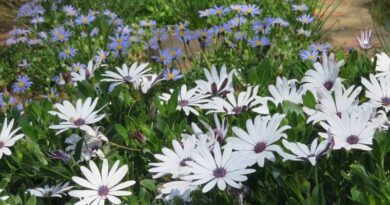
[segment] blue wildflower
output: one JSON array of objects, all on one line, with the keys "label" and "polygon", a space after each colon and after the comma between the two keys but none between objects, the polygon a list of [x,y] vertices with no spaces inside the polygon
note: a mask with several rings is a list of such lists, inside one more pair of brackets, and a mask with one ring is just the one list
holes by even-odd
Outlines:
[{"label": "blue wildflower", "polygon": [[304,24],[309,24],[313,22],[314,21],[314,17],[312,17],[312,16],[308,14],[304,14],[304,15],[297,17],[297,21],[298,21]]},{"label": "blue wildflower", "polygon": [[270,26],[267,25],[262,22],[263,21],[257,20],[252,23],[252,29],[256,34],[260,33],[265,34],[269,34],[270,30],[271,30]]},{"label": "blue wildflower", "polygon": [[317,51],[301,50],[299,53],[299,54],[301,58],[301,59],[306,60],[313,61],[311,62],[316,62],[318,58],[318,53]]},{"label": "blue wildflower", "polygon": [[13,85],[12,87],[12,91],[17,94],[25,92],[27,89],[31,87],[33,83],[30,78],[26,75],[19,75],[17,80]]},{"label": "blue wildflower", "polygon": [[85,68],[87,66],[85,64],[81,64],[79,61],[78,63],[74,63],[72,66],[72,70],[73,72],[77,72],[80,71],[80,70]]},{"label": "blue wildflower", "polygon": [[240,41],[244,39],[247,35],[247,33],[243,31],[238,31],[234,33],[234,38],[238,41]]},{"label": "blue wildflower", "polygon": [[75,56],[77,52],[77,49],[69,47],[65,47],[67,48],[63,48],[65,49],[59,53],[59,58],[65,60],[63,59],[68,59]]},{"label": "blue wildflower", "polygon": [[293,7],[292,10],[295,11],[303,12],[304,11],[308,11],[309,8],[304,4],[293,4],[292,7]]},{"label": "blue wildflower", "polygon": [[265,37],[265,36],[260,38],[257,36],[255,37],[254,37],[248,40],[248,42],[250,45],[250,46],[254,48],[255,47],[266,46],[271,44],[271,40],[270,42],[269,38]]},{"label": "blue wildflower", "polygon": [[95,61],[98,62],[105,62],[107,58],[108,54],[109,56],[109,51],[100,50],[95,57]]},{"label": "blue wildflower", "polygon": [[199,13],[199,17],[202,17],[200,18],[204,17],[208,17],[214,15],[214,9],[211,8],[211,9],[202,10],[197,13]]},{"label": "blue wildflower", "polygon": [[152,27],[156,26],[156,21],[152,20],[144,20],[140,21],[140,26],[147,27]]},{"label": "blue wildflower", "polygon": [[180,70],[173,68],[175,69],[169,70],[171,69],[166,69],[164,73],[163,72],[163,77],[166,81],[167,80],[175,81],[184,77],[181,73]]},{"label": "blue wildflower", "polygon": [[152,56],[151,58],[157,61],[158,62],[160,62],[164,64],[165,65],[169,64],[170,62],[171,64],[172,58],[170,56],[170,51],[167,49],[163,50],[159,50],[159,55],[157,56]]},{"label": "blue wildflower", "polygon": [[65,28],[61,26],[62,27],[53,28],[55,29],[51,30],[52,40],[54,42],[58,42],[56,41],[63,42],[64,42],[68,40],[71,35],[71,33],[70,31],[65,29]]},{"label": "blue wildflower", "polygon": [[62,9],[62,11],[66,13],[67,16],[77,16],[78,12],[77,14],[77,10],[72,6],[68,5],[66,7],[65,5]]},{"label": "blue wildflower", "polygon": [[182,50],[178,48],[173,48],[169,49],[169,57],[173,60],[174,60],[182,56]]},{"label": "blue wildflower", "polygon": [[108,47],[115,52],[115,56],[119,56],[119,54],[124,52],[129,46],[128,36],[123,34],[117,33],[116,32],[115,37],[110,37],[111,42],[110,43]]},{"label": "blue wildflower", "polygon": [[310,49],[313,51],[321,52],[323,53],[327,53],[328,49],[332,47],[331,46],[329,43],[322,43],[324,44],[317,43],[313,43],[310,45]]},{"label": "blue wildflower", "polygon": [[75,21],[76,25],[88,25],[93,22],[96,18],[94,15],[88,14],[89,15],[84,16],[86,15],[82,15],[77,18],[76,19]]},{"label": "blue wildflower", "polygon": [[246,23],[247,21],[248,20],[244,17],[242,16],[238,16],[228,21],[228,23],[229,25],[234,28]]},{"label": "blue wildflower", "polygon": [[261,11],[259,7],[255,5],[243,5],[241,9],[241,10],[242,15],[249,15],[253,17],[254,16],[260,14]]},{"label": "blue wildflower", "polygon": [[212,8],[210,12],[214,15],[218,16],[216,17],[221,17],[223,16],[231,10],[228,8],[226,8],[222,6],[218,7],[219,6],[214,6],[214,8]]},{"label": "blue wildflower", "polygon": [[26,59],[23,59],[18,65],[18,67],[25,69],[30,67],[32,65],[28,63]]}]

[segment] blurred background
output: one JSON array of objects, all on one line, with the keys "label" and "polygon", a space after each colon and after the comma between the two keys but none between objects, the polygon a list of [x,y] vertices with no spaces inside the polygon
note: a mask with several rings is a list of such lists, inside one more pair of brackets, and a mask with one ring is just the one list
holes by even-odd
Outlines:
[{"label": "blurred background", "polygon": [[[324,28],[330,43],[335,47],[348,49],[357,47],[355,37],[361,30],[369,29],[373,29],[373,39],[375,47],[380,47],[388,52],[390,51],[390,0],[321,0],[318,16],[324,13],[323,18],[327,18]],[[176,16],[176,18],[166,18],[167,23],[171,22],[173,23],[178,22],[177,19],[189,18],[190,19],[197,18],[197,12],[198,8],[203,8],[202,2],[208,5],[212,2],[216,3],[229,2],[242,2],[235,0],[220,0],[198,1],[190,1],[184,4],[178,0],[125,0],[123,1],[113,0],[111,4],[121,4],[125,2],[126,7],[122,8],[122,12],[127,12],[126,8],[136,8],[131,10],[134,16],[144,15],[150,15],[157,11],[153,10],[155,4],[163,5],[158,12],[162,13],[161,15],[169,16],[179,10],[182,11],[186,9],[179,8],[185,6],[192,8],[193,13],[186,13],[180,12],[183,16]],[[16,14],[16,10],[23,0],[0,0],[0,40],[5,38],[8,31],[12,29],[14,25],[14,19]]]}]

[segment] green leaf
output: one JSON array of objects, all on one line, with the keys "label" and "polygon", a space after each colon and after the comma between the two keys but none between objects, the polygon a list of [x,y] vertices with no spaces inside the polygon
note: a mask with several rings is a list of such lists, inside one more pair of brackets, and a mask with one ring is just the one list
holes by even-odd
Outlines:
[{"label": "green leaf", "polygon": [[155,181],[150,179],[144,179],[142,180],[141,180],[140,184],[147,189],[151,191],[155,191],[156,190]]},{"label": "green leaf", "polygon": [[36,197],[34,196],[30,196],[29,200],[26,202],[26,205],[36,205]]},{"label": "green leaf", "polygon": [[123,126],[120,124],[116,124],[115,127],[115,129],[118,133],[120,135],[125,139],[129,138],[128,137],[127,129]]},{"label": "green leaf", "polygon": [[309,108],[314,109],[316,104],[316,102],[315,97],[311,91],[307,91],[305,95],[302,96],[302,98],[304,106],[305,106]]},{"label": "green leaf", "polygon": [[319,205],[325,205],[326,201],[325,203],[325,197],[323,191],[323,185],[321,184],[317,185],[319,186],[314,187],[313,191],[312,192],[312,197],[314,204]]},{"label": "green leaf", "polygon": [[304,118],[304,114],[302,109],[301,106],[298,105],[290,101],[283,101],[282,104],[283,111],[286,113],[294,113],[298,115],[299,116],[303,116]]}]

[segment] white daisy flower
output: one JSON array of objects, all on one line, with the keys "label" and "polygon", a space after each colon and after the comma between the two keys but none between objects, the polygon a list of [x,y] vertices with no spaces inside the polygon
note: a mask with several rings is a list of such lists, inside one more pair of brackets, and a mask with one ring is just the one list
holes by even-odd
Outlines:
[{"label": "white daisy flower", "polygon": [[207,81],[203,80],[197,80],[195,81],[197,85],[198,88],[202,94],[210,94],[213,96],[224,96],[228,93],[234,92],[233,87],[233,76],[236,72],[236,70],[233,70],[228,73],[227,73],[225,65],[221,67],[220,73],[219,75],[215,65],[212,65],[211,72],[207,69],[204,69],[204,73],[206,77]]},{"label": "white daisy flower", "polygon": [[342,79],[338,77],[340,69],[340,67],[344,65],[344,61],[343,60],[336,62],[334,54],[332,53],[328,57],[326,53],[323,53],[323,57],[322,64],[318,62],[314,63],[314,70],[312,69],[307,71],[301,82],[304,83],[304,88],[311,91],[315,94],[325,92],[333,91],[337,87],[341,86]]},{"label": "white daisy flower", "polygon": [[[371,113],[363,109],[359,110],[361,111],[357,110],[349,114],[344,112],[340,117],[332,115],[327,118],[326,123],[320,121],[320,123],[324,129],[329,130],[330,133],[334,138],[335,145],[334,145],[333,149],[337,150],[343,148],[347,150],[353,149],[370,150],[372,148],[368,146],[372,144],[372,140],[375,132],[378,127],[377,123],[373,123],[371,120]],[[329,134],[325,133],[319,133],[320,137],[328,138]]]},{"label": "white daisy flower", "polygon": [[95,70],[100,67],[100,62],[98,62],[94,63],[91,59],[88,63],[88,64],[87,68],[83,68],[78,70],[77,72],[71,72],[72,81],[74,82],[87,80],[91,79],[94,75]]},{"label": "white daisy flower", "polygon": [[390,110],[390,76],[386,77],[380,77],[376,78],[374,75],[370,74],[370,81],[364,78],[363,77],[361,81],[367,90],[366,91],[366,97],[368,98],[379,107],[382,106],[388,113]]},{"label": "white daisy flower", "polygon": [[162,154],[155,154],[154,157],[162,162],[150,163],[152,167],[148,172],[154,173],[153,178],[158,178],[168,174],[171,174],[173,178],[177,178],[185,174],[189,174],[188,169],[187,162],[192,160],[193,156],[197,151],[197,147],[195,137],[191,137],[187,139],[184,139],[181,143],[175,140],[172,140],[173,150],[164,147],[162,150]]},{"label": "white daisy flower", "polygon": [[169,93],[162,93],[159,97],[160,101],[161,99],[161,104],[167,103],[171,98],[171,96],[174,91],[174,89],[169,89]]},{"label": "white daisy flower", "polygon": [[374,69],[378,72],[377,76],[390,76],[390,58],[386,53],[382,52],[380,54],[376,54],[377,59],[376,64],[376,68]]},{"label": "white daisy flower", "polygon": [[151,68],[148,67],[149,63],[143,63],[139,65],[137,64],[139,63],[133,63],[130,68],[125,64],[122,65],[122,68],[118,67],[116,67],[117,73],[110,71],[106,71],[102,76],[107,77],[103,79],[100,81],[107,82],[113,82],[115,87],[116,86],[125,83],[133,84],[139,81],[141,77],[145,77],[148,75],[147,73]]},{"label": "white daisy flower", "polygon": [[192,185],[199,185],[207,183],[202,189],[203,193],[210,191],[216,184],[220,190],[225,190],[227,184],[235,188],[241,188],[240,182],[246,181],[247,179],[246,175],[255,172],[255,169],[246,169],[246,164],[242,157],[233,152],[230,144],[226,145],[222,155],[221,150],[219,143],[216,143],[213,150],[213,154],[205,147],[201,147],[200,153],[194,156],[194,161],[188,161],[187,164],[189,167],[188,169],[192,174],[183,177],[184,180],[188,180],[192,181]]},{"label": "white daisy flower", "polygon": [[249,86],[245,92],[240,92],[236,100],[234,93],[228,93],[226,96],[227,100],[224,99],[220,97],[214,97],[206,104],[201,107],[204,109],[210,110],[206,114],[213,113],[225,113],[229,115],[237,115],[243,112],[245,112],[252,108],[260,103],[259,101],[256,101],[257,97],[257,93],[259,88],[259,86],[257,86],[253,87],[253,91],[252,92],[252,87]]},{"label": "white daisy flower", "polygon": [[315,124],[315,123],[326,120],[329,115],[335,115],[339,116],[344,113],[349,113],[354,110],[354,108],[358,107],[358,101],[359,103],[358,96],[361,91],[361,87],[357,87],[351,86],[350,88],[346,89],[342,86],[335,89],[334,94],[327,92],[319,95],[319,102],[315,110],[305,107],[303,109],[304,112],[309,115],[307,122]]},{"label": "white daisy flower", "polygon": [[46,185],[43,187],[38,187],[31,189],[29,189],[26,191],[33,195],[37,197],[57,197],[61,198],[63,196],[61,195],[66,195],[66,193],[64,193],[72,188],[72,186],[69,186],[69,182],[63,183],[65,184],[60,183],[56,185],[51,187],[47,185]]},{"label": "white daisy flower", "polygon": [[280,122],[284,119],[285,115],[276,114],[271,117],[265,117],[257,116],[254,121],[250,120],[246,121],[246,126],[247,132],[240,128],[236,127],[232,128],[235,137],[228,138],[228,142],[232,145],[233,149],[238,151],[239,154],[244,157],[245,160],[248,164],[248,166],[253,166],[256,162],[260,167],[264,166],[265,159],[273,161],[275,160],[274,152],[280,154],[284,153],[280,146],[273,144],[281,138],[285,138],[288,136],[283,132],[291,127],[286,125],[280,127]]},{"label": "white daisy flower", "polygon": [[125,191],[123,190],[135,184],[135,181],[127,181],[120,183],[127,173],[128,169],[127,165],[118,168],[119,164],[119,160],[115,162],[111,169],[109,170],[108,160],[103,160],[103,164],[100,172],[98,168],[94,162],[90,160],[89,165],[90,169],[84,166],[80,167],[81,171],[86,178],[86,179],[76,176],[72,177],[72,180],[79,185],[88,189],[84,190],[74,190],[69,192],[70,196],[81,198],[75,205],[93,204],[100,205],[104,205],[107,198],[110,203],[117,204],[121,204],[121,200],[116,196],[128,196],[132,194],[130,191]]},{"label": "white daisy flower", "polygon": [[327,140],[324,140],[318,144],[318,138],[314,139],[311,144],[310,148],[306,145],[299,142],[289,142],[283,138],[282,142],[285,148],[289,149],[293,154],[293,155],[285,153],[283,157],[284,157],[283,161],[289,160],[296,161],[300,161],[307,160],[314,166],[315,166],[318,159],[325,154],[330,150],[331,150],[334,144],[333,139],[333,137],[328,137]]},{"label": "white daisy flower", "polygon": [[214,122],[215,126],[212,126],[202,120],[199,120],[204,127],[210,132],[214,133],[214,136],[215,140],[221,144],[223,140],[227,135],[228,130],[229,126],[228,122],[223,119],[224,120],[220,121],[217,114],[214,114]]},{"label": "white daisy flower", "polygon": [[268,102],[271,98],[270,97],[266,97],[256,96],[254,104],[259,105],[258,107],[252,109],[252,111],[258,114],[263,115],[269,115]]},{"label": "white daisy flower", "polygon": [[360,36],[361,37],[357,36],[356,35],[356,40],[359,46],[363,49],[369,49],[373,46],[372,44],[371,37],[372,31],[370,30],[364,30],[366,31],[361,31]]},{"label": "white daisy flower", "polygon": [[59,125],[52,125],[48,128],[59,130],[56,134],[57,135],[71,128],[79,128],[90,133],[95,131],[88,125],[97,122],[104,118],[105,114],[98,115],[98,113],[103,107],[96,111],[94,111],[98,101],[98,97],[92,102],[92,98],[87,98],[83,104],[82,99],[78,99],[75,107],[68,101],[64,101],[63,104],[56,103],[55,106],[59,112],[55,111],[49,111],[49,114],[56,115],[63,120]]},{"label": "white daisy flower", "polygon": [[197,189],[198,187],[191,184],[191,182],[185,181],[174,181],[166,183],[160,188],[159,187],[159,191],[161,194],[156,198],[162,198],[167,201],[172,202],[172,201],[175,197],[179,197],[180,198],[185,202],[191,202],[191,192]]},{"label": "white daisy flower", "polygon": [[99,158],[104,160],[105,156],[101,148],[103,144],[102,143],[99,139],[91,136],[87,134],[84,138],[82,138],[76,134],[72,134],[72,135],[65,139],[65,143],[69,145],[65,148],[65,151],[73,155],[75,154],[77,144],[82,140],[84,141],[82,144],[81,149],[81,153],[79,161],[88,161],[96,157],[100,157]]},{"label": "white daisy flower", "polygon": [[187,116],[188,116],[191,111],[194,115],[199,115],[199,112],[193,107],[201,107],[204,103],[208,102],[206,98],[210,95],[201,94],[197,93],[197,89],[195,88],[188,90],[186,85],[182,85],[180,92],[178,96],[177,106],[177,110],[183,110]]},{"label": "white daisy flower", "polygon": [[203,146],[207,147],[211,150],[213,149],[214,145],[217,141],[216,133],[212,130],[209,130],[209,129],[205,132],[203,132],[203,130],[199,128],[197,124],[193,123],[192,122],[191,126],[194,134],[191,135],[187,134],[182,134],[183,139],[186,139],[190,137],[194,137],[197,139],[196,144],[199,146]]},{"label": "white daisy flower", "polygon": [[305,90],[302,88],[297,89],[296,84],[297,80],[293,79],[292,80],[288,80],[284,77],[280,78],[281,77],[277,77],[276,81],[276,85],[269,85],[268,87],[269,93],[270,91],[271,96],[269,100],[273,102],[276,106],[280,104],[284,101],[289,101],[294,103],[299,104],[302,102],[302,94],[303,96]]},{"label": "white daisy flower", "polygon": [[10,151],[9,147],[12,147],[15,143],[17,141],[23,137],[24,137],[24,134],[19,134],[15,136],[14,136],[21,128],[19,127],[12,131],[11,130],[14,124],[14,122],[13,118],[9,124],[7,124],[7,117],[4,121],[2,129],[0,135],[0,159],[2,158],[3,154],[6,155],[11,155],[11,151]]},{"label": "white daisy flower", "polygon": [[163,80],[162,77],[162,75],[152,74],[151,75],[147,75],[140,77],[138,81],[133,84],[136,89],[142,91],[142,93],[146,94],[151,88],[159,82]]}]

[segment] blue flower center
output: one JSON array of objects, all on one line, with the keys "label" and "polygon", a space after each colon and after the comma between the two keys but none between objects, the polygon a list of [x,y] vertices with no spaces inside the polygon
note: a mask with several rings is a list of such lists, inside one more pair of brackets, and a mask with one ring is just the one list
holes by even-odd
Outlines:
[{"label": "blue flower center", "polygon": [[214,177],[218,178],[222,178],[226,176],[227,173],[225,169],[221,167],[217,168],[213,171],[213,173]]},{"label": "blue flower center", "polygon": [[350,135],[352,136],[347,137],[346,141],[348,142],[346,143],[353,145],[353,144],[357,144],[359,141],[359,140],[358,136],[354,135]]},{"label": "blue flower center", "polygon": [[390,97],[383,97],[382,100],[382,104],[385,106],[390,106]]},{"label": "blue flower center", "polygon": [[99,196],[104,197],[106,197],[108,195],[109,191],[108,187],[106,186],[103,186],[99,187],[97,191]]},{"label": "blue flower center", "polygon": [[260,142],[256,144],[254,148],[254,152],[256,153],[260,153],[264,151],[267,145],[265,144],[267,143],[261,142]]}]

